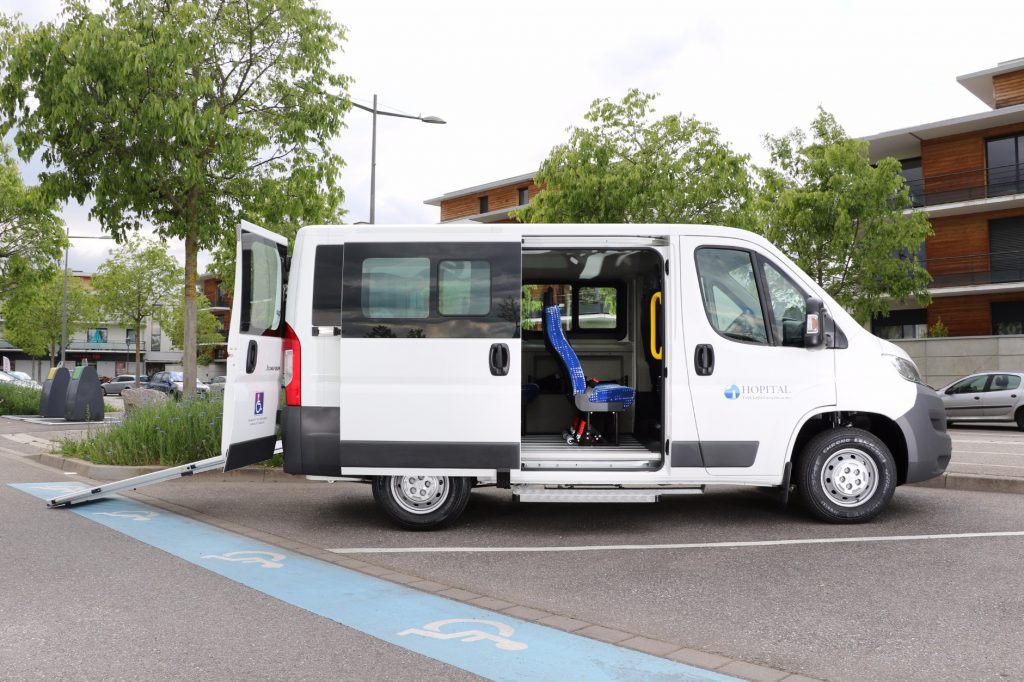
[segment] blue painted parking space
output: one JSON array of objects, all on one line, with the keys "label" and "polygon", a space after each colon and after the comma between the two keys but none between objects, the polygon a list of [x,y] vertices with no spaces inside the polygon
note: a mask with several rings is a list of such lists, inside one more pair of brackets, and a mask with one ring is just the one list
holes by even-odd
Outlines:
[{"label": "blue painted parking space", "polygon": [[[582,637],[382,580],[273,546],[125,498],[115,497],[69,509],[75,514],[275,598],[390,643],[487,678],[497,680],[672,680],[702,682],[723,682],[735,678]],[[11,486],[43,500],[84,487],[70,482],[15,484]],[[40,513],[60,513],[65,510],[46,510],[41,507]]]}]

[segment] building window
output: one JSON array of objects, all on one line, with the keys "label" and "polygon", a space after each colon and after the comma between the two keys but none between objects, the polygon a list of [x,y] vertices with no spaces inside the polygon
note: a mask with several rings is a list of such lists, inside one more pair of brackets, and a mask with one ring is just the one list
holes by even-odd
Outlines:
[{"label": "building window", "polygon": [[479,197],[479,214],[486,214],[489,210],[489,197],[486,195]]},{"label": "building window", "polygon": [[126,345],[130,348],[134,348],[136,341],[136,329],[126,329]]},{"label": "building window", "polygon": [[988,224],[990,245],[989,268],[992,282],[1005,282],[1024,281],[1024,216],[1002,219],[990,220]]},{"label": "building window", "polygon": [[159,327],[157,327],[152,330],[151,334],[151,338],[150,351],[161,351],[161,331]]},{"label": "building window", "polygon": [[103,344],[107,343],[108,337],[108,328],[91,328],[87,330],[87,343],[92,344]]},{"label": "building window", "polygon": [[872,334],[884,339],[906,339],[923,338],[927,336],[928,327],[927,318],[927,311],[923,309],[891,311],[889,315],[875,318],[872,322]]},{"label": "building window", "polygon": [[913,207],[919,207],[925,205],[923,173],[922,166],[921,157],[915,157],[901,160],[902,169],[899,174],[905,178],[910,192]]},{"label": "building window", "polygon": [[1024,334],[1024,301],[1007,302],[991,303],[992,331],[993,335],[1019,335]]},{"label": "building window", "polygon": [[529,203],[529,191],[527,187],[517,189],[518,201],[518,205],[522,206]]},{"label": "building window", "polygon": [[1024,190],[1024,134],[986,140],[987,164],[987,176],[988,196],[1000,196],[1019,193]]}]

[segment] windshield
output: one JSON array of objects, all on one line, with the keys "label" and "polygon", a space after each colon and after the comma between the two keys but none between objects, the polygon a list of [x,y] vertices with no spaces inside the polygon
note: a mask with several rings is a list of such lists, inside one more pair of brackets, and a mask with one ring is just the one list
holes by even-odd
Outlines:
[{"label": "windshield", "polygon": [[183,372],[169,372],[172,381],[183,382]]}]

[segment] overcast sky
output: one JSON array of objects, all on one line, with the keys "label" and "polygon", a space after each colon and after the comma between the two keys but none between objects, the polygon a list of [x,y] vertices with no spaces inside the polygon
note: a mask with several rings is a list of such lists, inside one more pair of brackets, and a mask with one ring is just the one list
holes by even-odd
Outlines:
[{"label": "overcast sky", "polygon": [[[832,112],[851,135],[860,136],[983,111],[987,107],[956,82],[955,77],[1023,56],[1024,2],[912,2],[835,0],[756,2],[718,1],[706,3],[636,0],[627,3],[599,0],[512,4],[464,0],[320,2],[349,32],[337,56],[336,70],[352,77],[351,98],[368,106],[376,92],[381,108],[417,115],[437,115],[448,122],[444,127],[395,118],[378,118],[376,222],[381,223],[436,223],[440,212],[423,201],[451,191],[536,170],[551,147],[567,139],[566,127],[579,124],[593,98],[620,98],[631,87],[658,93],[657,112],[693,115],[716,126],[735,150],[764,162],[763,135],[808,126],[819,104]],[[347,163],[342,179],[348,223],[368,220],[371,137],[371,114],[354,108],[347,116],[347,129],[335,145]],[[30,23],[57,17],[60,0],[0,0],[5,13],[20,12]],[[71,251],[71,267],[92,271],[102,260],[106,242],[80,239]],[[99,227],[86,221],[86,210],[73,205],[64,214],[73,234],[97,234]]]}]

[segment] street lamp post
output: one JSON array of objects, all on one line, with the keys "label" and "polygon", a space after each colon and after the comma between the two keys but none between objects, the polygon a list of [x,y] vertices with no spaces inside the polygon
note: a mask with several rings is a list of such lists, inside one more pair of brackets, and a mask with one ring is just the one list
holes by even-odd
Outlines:
[{"label": "street lamp post", "polygon": [[371,163],[370,194],[369,223],[375,224],[375,178],[376,156],[377,115],[411,119],[432,124],[446,124],[444,120],[435,116],[416,116],[391,112],[380,111],[377,107],[377,95],[374,94],[372,107],[368,107],[350,100],[350,104],[355,107],[371,113],[373,117],[372,130]]}]

